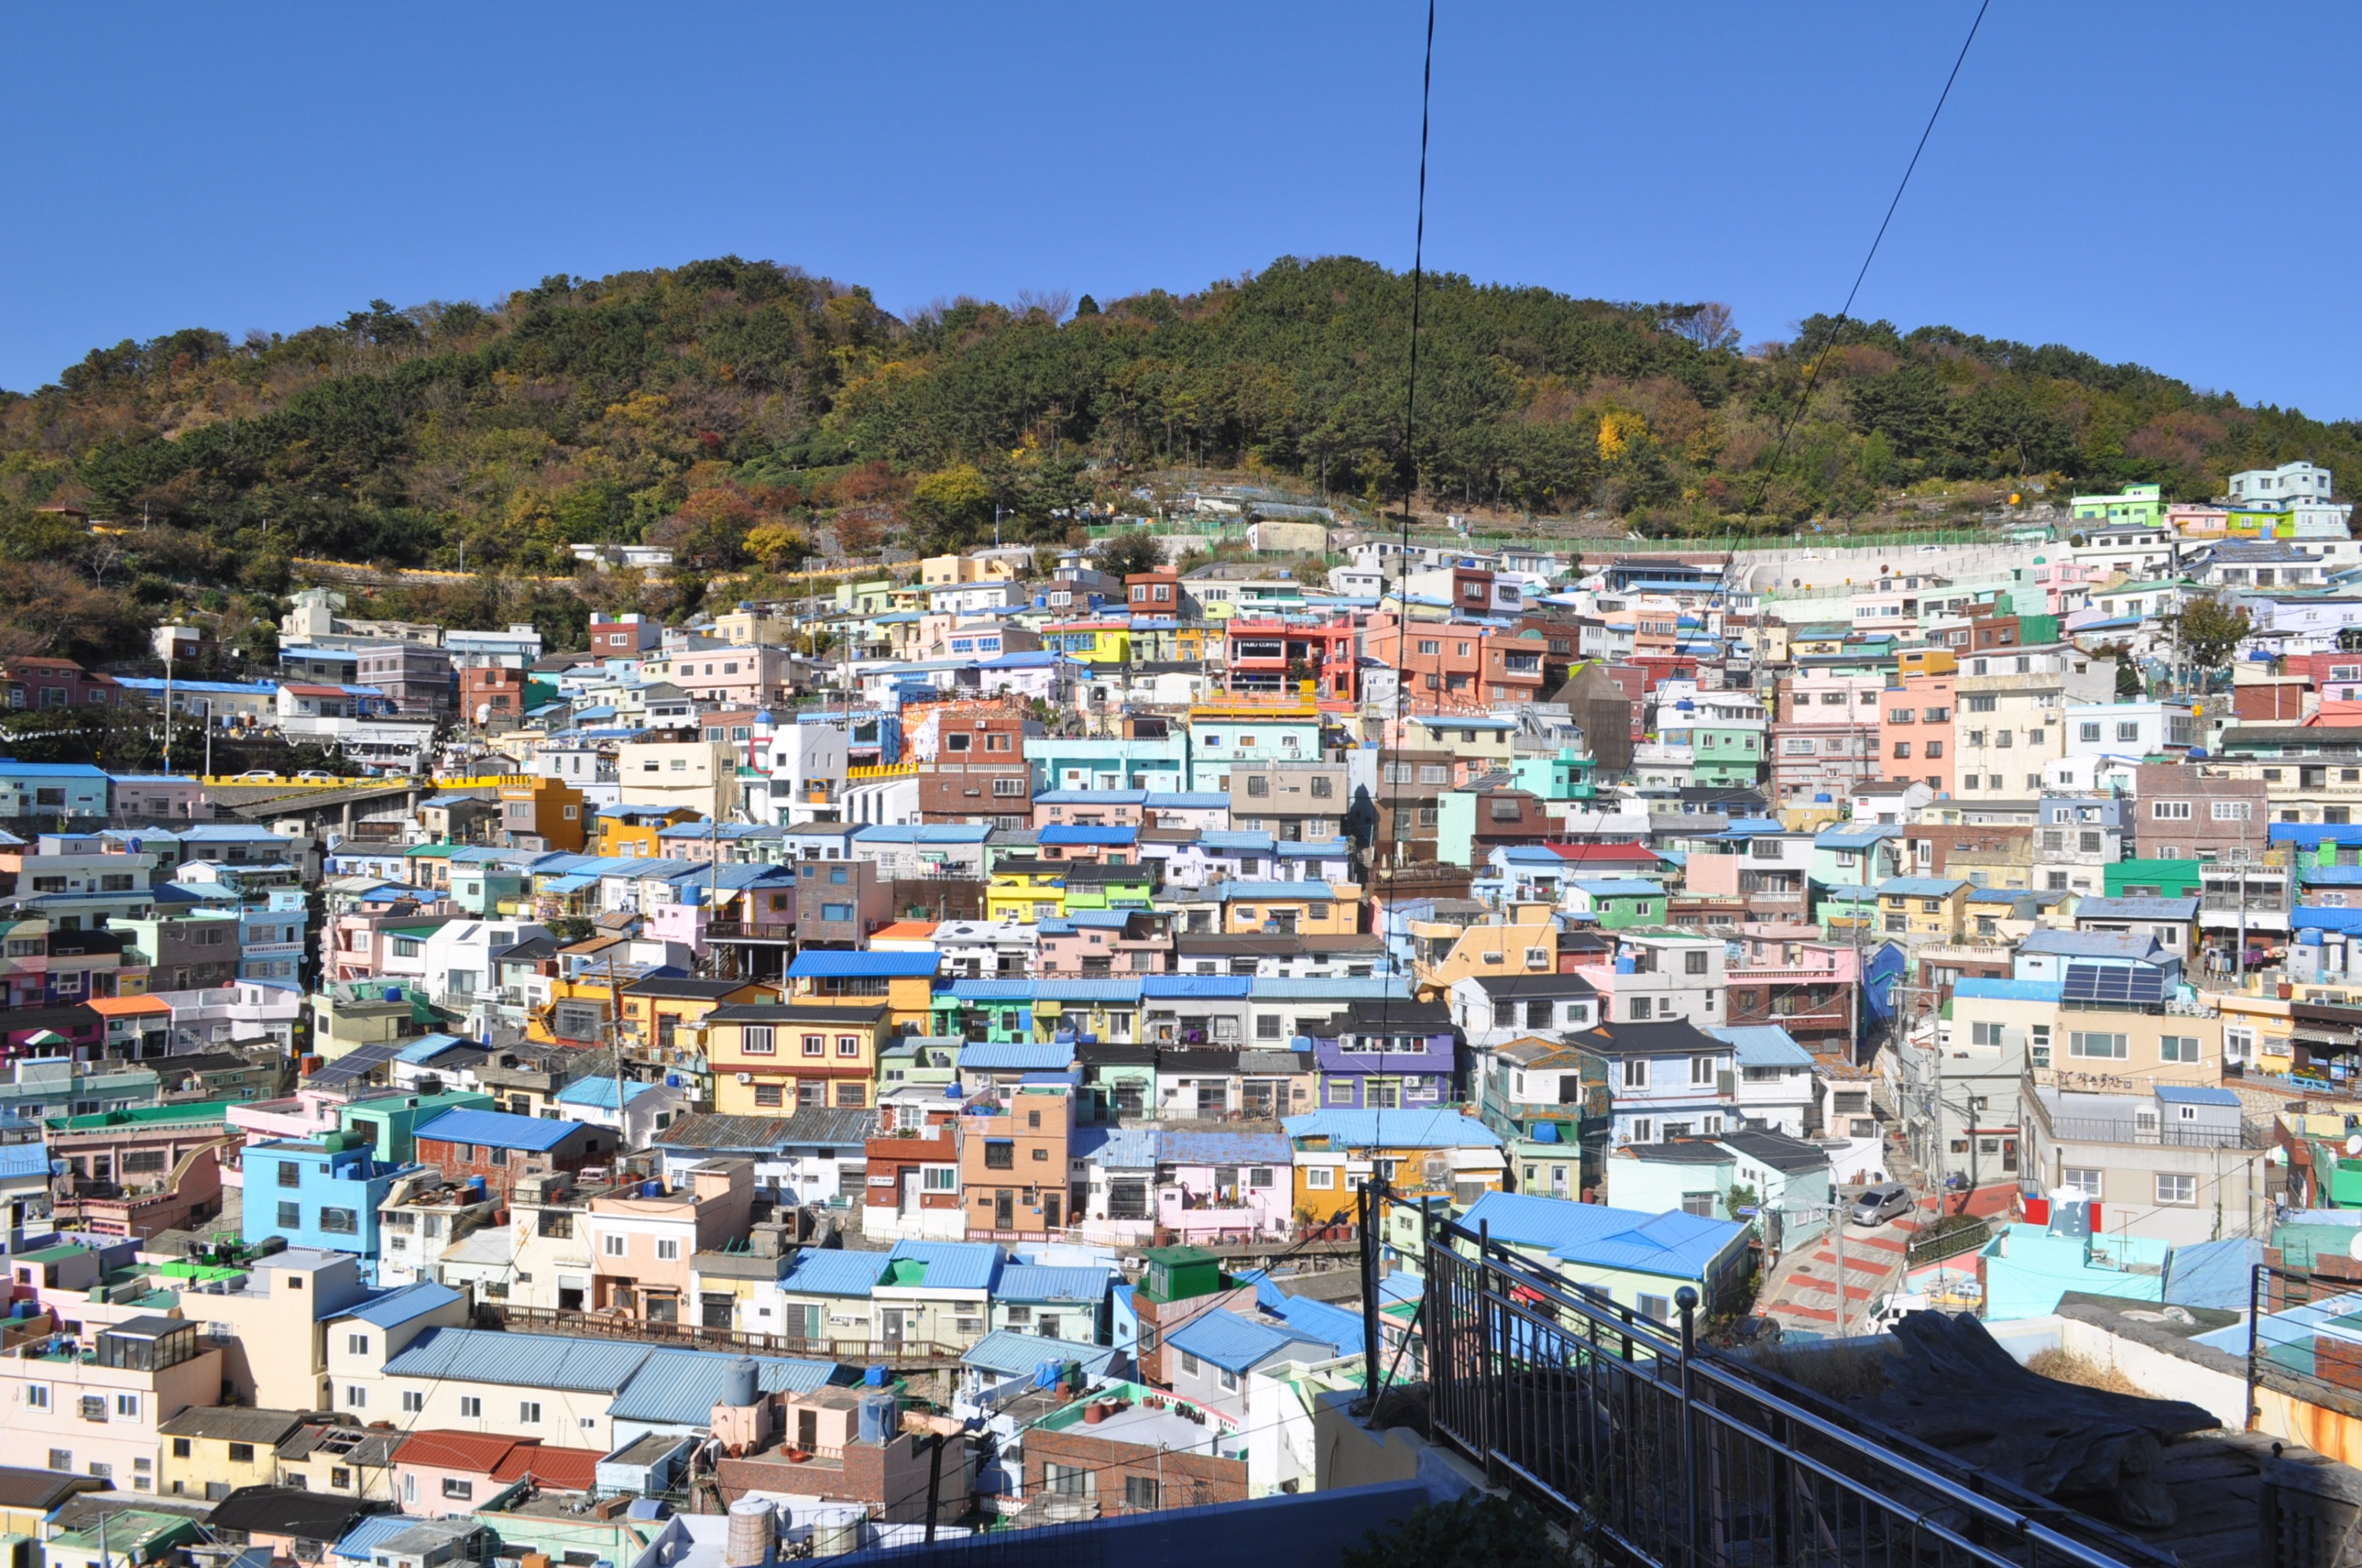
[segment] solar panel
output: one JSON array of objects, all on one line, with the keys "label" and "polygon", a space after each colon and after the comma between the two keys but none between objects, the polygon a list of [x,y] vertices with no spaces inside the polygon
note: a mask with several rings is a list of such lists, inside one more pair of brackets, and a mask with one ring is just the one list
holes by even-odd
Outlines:
[{"label": "solar panel", "polygon": [[361,1081],[373,1070],[394,1060],[402,1047],[392,1043],[372,1043],[362,1045],[324,1065],[304,1081],[312,1087],[332,1087]]},{"label": "solar panel", "polygon": [[2164,998],[2164,975],[2151,966],[2071,964],[2066,969],[2061,999],[2143,1006],[2161,1002]]}]

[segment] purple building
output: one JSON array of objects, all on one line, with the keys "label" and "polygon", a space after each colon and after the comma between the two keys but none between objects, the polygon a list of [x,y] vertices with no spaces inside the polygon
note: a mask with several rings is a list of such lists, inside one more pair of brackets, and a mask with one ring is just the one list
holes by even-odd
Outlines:
[{"label": "purple building", "polygon": [[1457,1035],[1446,1003],[1398,999],[1358,999],[1313,1038],[1315,1061],[1321,1077],[1320,1108],[1361,1109],[1437,1108],[1453,1099],[1461,1080]]}]

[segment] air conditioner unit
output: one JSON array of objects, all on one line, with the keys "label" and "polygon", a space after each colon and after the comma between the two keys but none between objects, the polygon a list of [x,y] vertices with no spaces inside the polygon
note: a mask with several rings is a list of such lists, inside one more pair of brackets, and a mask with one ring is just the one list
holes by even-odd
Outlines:
[{"label": "air conditioner unit", "polygon": [[1421,1160],[1421,1179],[1429,1186],[1438,1185],[1449,1179],[1451,1168],[1449,1157],[1438,1154],[1431,1154]]},{"label": "air conditioner unit", "polygon": [[735,1075],[736,1082],[740,1085],[750,1085],[754,1082],[753,1075],[748,1072],[741,1072]]}]

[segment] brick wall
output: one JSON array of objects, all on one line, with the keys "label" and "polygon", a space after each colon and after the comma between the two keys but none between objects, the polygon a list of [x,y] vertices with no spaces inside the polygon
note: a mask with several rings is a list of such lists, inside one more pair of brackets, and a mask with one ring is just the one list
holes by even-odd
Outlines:
[{"label": "brick wall", "polygon": [[1137,1477],[1156,1488],[1157,1508],[1167,1509],[1247,1500],[1248,1467],[1243,1461],[1156,1450],[1141,1444],[1100,1439],[1080,1423],[1060,1430],[1029,1430],[1024,1439],[1025,1495],[1030,1500],[1047,1491],[1045,1466],[1051,1463],[1092,1470],[1089,1484],[1101,1518],[1146,1509],[1127,1507],[1128,1480]]}]

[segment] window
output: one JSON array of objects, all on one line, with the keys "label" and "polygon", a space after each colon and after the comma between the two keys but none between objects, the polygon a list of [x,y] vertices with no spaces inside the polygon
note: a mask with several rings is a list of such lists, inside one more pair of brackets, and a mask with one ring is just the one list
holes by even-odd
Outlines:
[{"label": "window", "polygon": [[1681,1209],[1683,1213],[1696,1217],[1714,1218],[1716,1209],[1716,1194],[1711,1190],[1699,1192],[1683,1192],[1681,1200]]},{"label": "window", "polygon": [[2160,1058],[2161,1062],[2193,1064],[2201,1060],[2200,1040],[2196,1037],[2165,1035],[2160,1038]]},{"label": "window", "polygon": [[2141,736],[2137,722],[2117,722],[2115,728],[2115,737],[2118,742],[2125,743],[2137,742]]},{"label": "window", "polygon": [[348,1353],[357,1356],[367,1356],[370,1350],[370,1337],[365,1333],[348,1333]]},{"label": "window", "polygon": [[1693,1056],[1690,1066],[1690,1082],[1694,1087],[1714,1085],[1716,1077],[1716,1058],[1709,1055]]},{"label": "window", "polygon": [[[135,1393],[117,1393],[115,1402],[115,1413],[117,1418],[137,1419],[139,1414],[139,1397]],[[244,1462],[252,1463],[252,1446],[232,1444],[231,1449],[231,1459],[237,1460],[237,1449],[240,1446],[246,1446],[247,1452]]]},{"label": "window", "polygon": [[855,1035],[839,1035],[836,1040],[837,1056],[842,1057],[858,1057],[861,1050],[861,1037]]},{"label": "window", "polygon": [[518,1408],[518,1419],[521,1424],[531,1425],[539,1425],[542,1420],[542,1406],[538,1401],[520,1401]]},{"label": "window", "polygon": [[[472,1482],[456,1477],[447,1476],[442,1479],[441,1488],[443,1496],[448,1499],[460,1500],[470,1500],[472,1496]],[[462,1401],[468,1403],[478,1401]]]},{"label": "window", "polygon": [[757,1108],[782,1108],[784,1104],[784,1086],[774,1083],[754,1085],[754,1102]]},{"label": "window", "polygon": [[1333,1190],[1335,1186],[1335,1167],[1321,1165],[1312,1165],[1304,1168],[1305,1185],[1308,1190]]},{"label": "window", "polygon": [[1014,1146],[1012,1139],[987,1139],[985,1149],[985,1165],[988,1169],[1010,1170],[1014,1168]]},{"label": "window", "polygon": [[1649,1061],[1643,1057],[1627,1058],[1622,1064],[1621,1081],[1622,1087],[1628,1089],[1644,1089],[1649,1086]]},{"label": "window", "polygon": [[679,1261],[680,1254],[680,1243],[678,1239],[663,1238],[656,1242],[656,1254],[658,1261]]},{"label": "window", "polygon": [[1194,1354],[1184,1352],[1180,1357],[1182,1374],[1194,1377],[1200,1375],[1200,1364]]},{"label": "window", "polygon": [[2186,821],[2191,820],[2192,814],[2191,802],[2184,801],[2158,801],[2153,802],[2152,812],[2154,820]]},{"label": "window", "polygon": [[346,1386],[346,1405],[350,1408],[357,1409],[365,1408],[367,1402],[367,1389],[360,1386]]},{"label": "window", "polygon": [[462,1396],[459,1400],[459,1414],[464,1419],[480,1419],[482,1415],[482,1402],[480,1397]]},{"label": "window", "polygon": [[741,1042],[742,1049],[745,1054],[769,1055],[775,1054],[774,1027],[767,1025],[748,1025],[742,1028]]},{"label": "window", "polygon": [[276,1184],[281,1187],[297,1187],[301,1186],[302,1165],[294,1161],[281,1161],[277,1163]]},{"label": "window", "polygon": [[2252,802],[2246,801],[2217,801],[2211,803],[2212,820],[2218,822],[2247,821],[2252,819]]},{"label": "window", "polygon": [[825,1055],[825,1036],[818,1034],[805,1034],[801,1040],[801,1054],[806,1057],[820,1057]]},{"label": "window", "polygon": [[2155,1178],[2156,1203],[2162,1206],[2190,1206],[2197,1201],[2197,1176],[2193,1174],[2179,1174],[2158,1173]]},{"label": "window", "polygon": [[2096,1032],[2072,1031],[2070,1034],[2070,1056],[2112,1060],[2126,1060],[2128,1055],[2128,1037],[2125,1033]]},{"label": "window", "polygon": [[1893,756],[1897,759],[1909,759],[1912,756],[1912,746],[1910,742],[1896,742],[1893,746]]},{"label": "window", "polygon": [[1659,1323],[1670,1322],[1670,1301],[1666,1297],[1642,1294],[1636,1297],[1637,1308],[1641,1317]]},{"label": "window", "polygon": [[610,1232],[602,1236],[602,1255],[614,1257],[622,1257],[627,1254],[627,1238],[621,1233]]},{"label": "window", "polygon": [[415,1390],[404,1390],[402,1396],[402,1410],[406,1413],[419,1413],[424,1411],[425,1396],[423,1391]]},{"label": "window", "polygon": [[281,1202],[276,1207],[276,1223],[278,1230],[288,1231],[299,1229],[301,1224],[301,1213],[300,1205],[292,1202]]},{"label": "window", "polygon": [[325,1233],[348,1235],[358,1234],[358,1211],[353,1209],[325,1207],[320,1211],[320,1230]]}]

